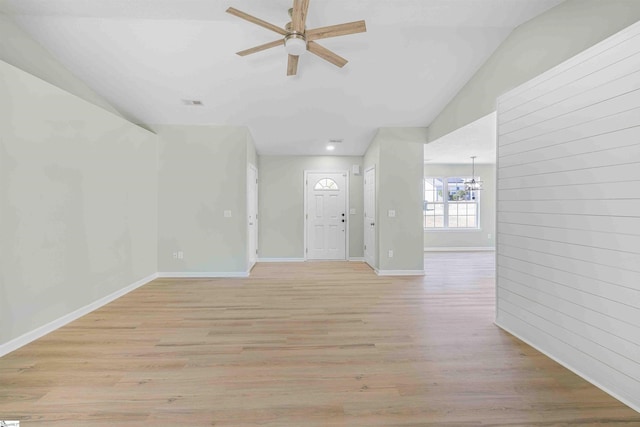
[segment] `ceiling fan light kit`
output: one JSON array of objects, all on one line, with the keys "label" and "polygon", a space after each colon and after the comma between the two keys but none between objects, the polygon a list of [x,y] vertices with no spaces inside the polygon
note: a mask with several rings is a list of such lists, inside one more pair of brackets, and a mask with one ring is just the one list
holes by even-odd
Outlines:
[{"label": "ceiling fan light kit", "polygon": [[295,32],[285,36],[284,41],[285,48],[288,54],[298,56],[302,55],[306,52],[307,48],[307,43],[304,35]]},{"label": "ceiling fan light kit", "polygon": [[348,61],[331,51],[318,44],[315,40],[352,34],[366,32],[366,25],[364,20],[307,30],[305,24],[310,0],[294,0],[293,7],[288,11],[291,21],[282,28],[231,7],[225,12],[277,33],[283,38],[248,49],[238,52],[238,56],[244,56],[272,48],[283,44],[288,55],[287,75],[297,75],[298,57],[308,51],[339,67],[343,67]]}]

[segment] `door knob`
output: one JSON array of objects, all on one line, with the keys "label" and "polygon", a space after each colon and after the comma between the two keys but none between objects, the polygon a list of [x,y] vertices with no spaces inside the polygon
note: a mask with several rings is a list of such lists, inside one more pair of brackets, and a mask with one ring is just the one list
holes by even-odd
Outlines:
[{"label": "door knob", "polygon": [[345,221],[345,219],[342,219],[342,223],[346,222]]},{"label": "door knob", "polygon": [[374,226],[376,224],[374,223],[370,223],[371,226]]}]

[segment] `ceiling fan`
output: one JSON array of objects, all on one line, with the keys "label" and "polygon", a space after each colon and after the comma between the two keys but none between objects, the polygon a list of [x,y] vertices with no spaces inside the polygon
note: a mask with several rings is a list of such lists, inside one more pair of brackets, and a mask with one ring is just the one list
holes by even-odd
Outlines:
[{"label": "ceiling fan", "polygon": [[293,8],[289,9],[291,21],[282,28],[231,7],[226,10],[226,12],[275,32],[284,37],[277,40],[238,52],[239,56],[245,56],[271,48],[284,45],[288,55],[287,76],[296,75],[297,71],[299,56],[308,51],[339,67],[343,67],[348,61],[317,43],[315,40],[352,34],[366,32],[365,20],[311,29],[306,29],[305,23],[310,0],[294,0]]}]

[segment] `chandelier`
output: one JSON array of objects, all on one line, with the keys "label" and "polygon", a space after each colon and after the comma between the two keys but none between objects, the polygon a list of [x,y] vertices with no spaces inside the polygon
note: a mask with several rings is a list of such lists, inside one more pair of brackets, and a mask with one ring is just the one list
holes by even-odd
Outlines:
[{"label": "chandelier", "polygon": [[482,181],[478,180],[477,182],[476,180],[475,169],[475,160],[476,156],[471,156],[472,162],[472,170],[471,179],[465,180],[464,183],[466,192],[467,191],[475,191],[482,190]]}]

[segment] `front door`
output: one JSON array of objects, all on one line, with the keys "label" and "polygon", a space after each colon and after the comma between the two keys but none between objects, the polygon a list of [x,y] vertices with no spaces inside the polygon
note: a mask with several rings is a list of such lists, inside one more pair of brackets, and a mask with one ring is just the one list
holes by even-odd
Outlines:
[{"label": "front door", "polygon": [[305,185],[306,191],[306,259],[313,260],[346,260],[346,245],[347,215],[346,194],[347,176],[346,172],[321,173],[317,172],[307,172]]}]

